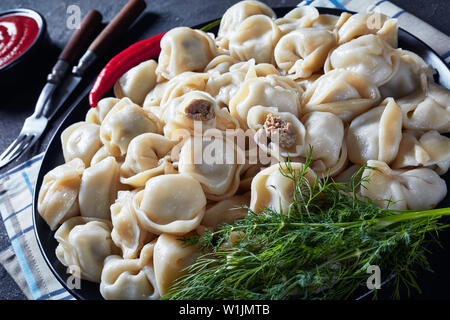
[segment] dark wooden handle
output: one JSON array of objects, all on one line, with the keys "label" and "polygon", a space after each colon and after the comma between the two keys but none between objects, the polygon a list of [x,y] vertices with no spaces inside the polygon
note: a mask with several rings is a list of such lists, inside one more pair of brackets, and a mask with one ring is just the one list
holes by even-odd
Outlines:
[{"label": "dark wooden handle", "polygon": [[60,59],[72,64],[78,59],[85,50],[99,30],[102,20],[102,16],[99,12],[95,10],[91,10],[85,17],[82,22],[79,29],[75,31],[69,41],[64,48],[59,57]]},{"label": "dark wooden handle", "polygon": [[146,8],[146,4],[144,0],[130,0],[114,18],[105,28],[88,48],[89,51],[92,51],[99,55],[103,54],[112,44],[115,41],[122,35],[126,32],[129,27]]}]

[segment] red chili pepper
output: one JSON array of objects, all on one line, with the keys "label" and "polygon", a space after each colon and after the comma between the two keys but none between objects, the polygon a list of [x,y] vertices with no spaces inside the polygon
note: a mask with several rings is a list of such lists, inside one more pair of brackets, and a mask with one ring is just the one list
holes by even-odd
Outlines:
[{"label": "red chili pepper", "polygon": [[91,90],[89,96],[89,103],[91,107],[96,107],[98,102],[105,93],[112,88],[116,81],[125,73],[130,69],[142,62],[151,59],[155,59],[158,57],[161,50],[160,46],[160,42],[165,33],[162,33],[138,42],[132,45],[118,54],[109,61],[97,77],[92,89]]}]

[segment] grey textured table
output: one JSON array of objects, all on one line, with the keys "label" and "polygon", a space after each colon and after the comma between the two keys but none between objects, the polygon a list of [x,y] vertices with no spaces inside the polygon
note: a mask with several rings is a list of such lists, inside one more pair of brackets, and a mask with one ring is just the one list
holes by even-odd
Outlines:
[{"label": "grey textured table", "polygon": [[[17,89],[7,93],[0,90],[2,100],[0,108],[0,151],[4,150],[18,134],[25,118],[31,114],[36,100],[43,85],[47,74],[59,51],[73,32],[66,27],[67,9],[69,5],[78,5],[83,15],[93,8],[98,10],[102,13],[104,22],[109,21],[128,0],[1,0],[0,5],[0,11],[21,7],[35,9],[45,17],[47,23],[49,35],[55,47],[41,63],[40,77],[27,87],[17,85]],[[214,0],[209,1],[199,0],[182,1],[178,0],[147,0],[147,8],[145,18],[141,29],[146,31],[136,34],[130,34],[125,42],[118,44],[117,50],[135,41],[167,30],[174,27],[183,25],[190,26],[217,18],[230,6],[237,1],[227,0]],[[420,275],[420,284],[423,289],[423,295],[412,294],[412,298],[450,298],[450,273],[450,259],[435,261],[434,257],[450,256],[450,248],[436,251],[431,260],[435,273],[426,272]],[[394,3],[432,25],[446,34],[450,34],[450,26],[448,18],[450,14],[450,5],[448,0],[428,0],[425,5],[424,1],[401,0],[390,0]],[[0,299],[26,299],[14,281],[0,265]],[[60,112],[52,122],[38,146],[28,154],[0,171],[2,173],[28,158],[43,151],[62,118],[64,112]],[[296,5],[300,0],[265,0],[271,7],[283,7]],[[9,246],[9,240],[0,218],[0,251]]]}]

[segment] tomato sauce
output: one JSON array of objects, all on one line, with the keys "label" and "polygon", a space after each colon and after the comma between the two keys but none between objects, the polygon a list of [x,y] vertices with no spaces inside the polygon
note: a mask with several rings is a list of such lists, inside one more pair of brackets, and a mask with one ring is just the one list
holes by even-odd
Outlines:
[{"label": "tomato sauce", "polygon": [[0,68],[8,64],[16,59],[24,53],[33,43],[37,37],[39,32],[39,26],[35,19],[24,15],[16,14],[10,14],[12,15],[0,16]]}]

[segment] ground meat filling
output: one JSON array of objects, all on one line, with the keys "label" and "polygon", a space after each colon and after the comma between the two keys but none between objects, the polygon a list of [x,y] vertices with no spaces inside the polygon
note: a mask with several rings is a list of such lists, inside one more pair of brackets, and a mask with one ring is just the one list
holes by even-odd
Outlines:
[{"label": "ground meat filling", "polygon": [[279,146],[283,148],[289,148],[295,145],[297,135],[292,123],[283,120],[278,116],[272,114],[268,114],[265,121],[264,126],[265,131],[269,140],[273,142],[278,135],[279,142]]},{"label": "ground meat filling", "polygon": [[212,102],[205,100],[200,99],[196,99],[191,101],[185,109],[185,112],[188,117],[194,120],[200,121],[204,121],[213,119],[215,115],[214,112],[214,108]]}]

